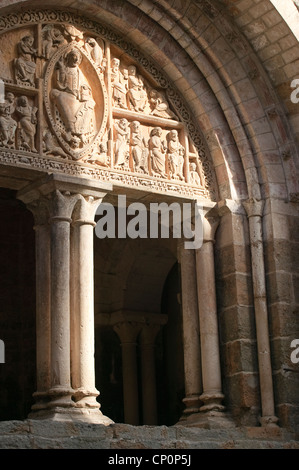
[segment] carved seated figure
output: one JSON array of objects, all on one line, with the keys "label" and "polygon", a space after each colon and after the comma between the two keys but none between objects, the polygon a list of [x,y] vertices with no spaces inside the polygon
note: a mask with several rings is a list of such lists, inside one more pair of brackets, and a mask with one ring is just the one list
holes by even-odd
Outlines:
[{"label": "carved seated figure", "polygon": [[126,97],[127,89],[127,82],[126,75],[121,72],[119,66],[120,68],[120,63],[119,59],[115,58],[112,60],[111,77],[111,81],[113,93],[113,97],[114,105],[123,109],[127,109]]},{"label": "carved seated figure", "polygon": [[175,114],[170,110],[168,103],[166,99],[162,93],[157,91],[158,90],[151,90],[150,93],[150,98],[151,114],[158,117],[177,120],[177,118]]},{"label": "carved seated figure", "polygon": [[36,85],[34,84],[36,65],[33,58],[37,55],[37,50],[33,48],[34,38],[30,35],[25,35],[17,45],[17,49],[19,57],[14,60],[15,76],[17,82],[26,83],[32,86]]},{"label": "carved seated figure", "polygon": [[92,97],[91,89],[85,79],[79,67],[82,60],[81,52],[77,49],[73,48],[65,55],[64,60],[57,63],[57,70],[55,88],[51,90],[50,97],[57,107],[66,130],[64,137],[67,142],[74,148],[86,143],[94,134],[93,126],[94,122],[94,112],[95,102]]},{"label": "carved seated figure", "polygon": [[147,102],[147,94],[142,77],[137,75],[135,66],[130,66],[128,69],[128,98],[129,102],[133,108],[137,112],[143,112]]},{"label": "carved seated figure", "polygon": [[0,139],[3,146],[8,147],[15,148],[15,133],[17,126],[17,122],[12,118],[12,114],[13,114],[15,110],[15,106],[14,102],[15,98],[12,92],[7,93],[5,101],[2,103],[0,103]]}]

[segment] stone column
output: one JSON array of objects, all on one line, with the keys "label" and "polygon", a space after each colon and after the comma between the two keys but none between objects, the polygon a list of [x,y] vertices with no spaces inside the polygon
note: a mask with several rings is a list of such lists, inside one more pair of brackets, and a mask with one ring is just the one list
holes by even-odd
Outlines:
[{"label": "stone column", "polygon": [[195,253],[193,249],[186,249],[183,242],[180,243],[178,251],[180,265],[181,285],[182,306],[183,328],[184,363],[185,385],[185,397],[183,401],[186,407],[183,413],[182,420],[186,419],[193,414],[199,412],[201,403],[200,396],[202,392],[200,342],[199,333],[198,302],[197,293],[196,270]]},{"label": "stone column", "polygon": [[57,189],[51,195],[49,202],[50,219],[51,241],[51,384],[50,393],[53,398],[48,407],[66,407],[75,406],[72,398],[73,390],[71,386],[70,359],[70,225],[72,221],[72,214],[74,206],[78,199],[77,195],[73,196],[67,193],[64,194]]},{"label": "stone column", "polygon": [[199,318],[202,372],[203,392],[200,398],[204,404],[201,406],[200,411],[221,411],[225,409],[222,403],[224,396],[222,392],[218,328],[214,261],[214,240],[215,234],[219,221],[217,215],[212,210],[204,210],[205,215],[203,219],[203,243],[201,248],[196,251],[196,260],[197,282],[198,298]]},{"label": "stone column", "polygon": [[120,338],[122,351],[122,363],[123,385],[124,407],[125,424],[138,425],[139,423],[139,405],[138,386],[137,363],[136,347],[137,337],[141,328],[140,324],[133,322],[124,322],[114,325],[114,330]]},{"label": "stone column", "polygon": [[267,299],[265,277],[263,239],[262,226],[262,218],[264,206],[264,201],[260,200],[250,199],[243,203],[245,209],[247,213],[249,224],[251,252],[253,291],[254,298],[255,316],[258,355],[259,375],[262,412],[261,423],[263,426],[270,425],[275,426],[278,420],[275,414],[274,395],[273,388],[271,358],[268,321]]},{"label": "stone column", "polygon": [[143,425],[157,425],[157,407],[156,384],[155,355],[155,339],[160,329],[160,325],[156,324],[148,324],[143,326],[140,335],[141,361],[142,389],[142,398],[143,420]]},{"label": "stone column", "polygon": [[94,339],[94,264],[93,241],[95,224],[94,219],[96,211],[103,198],[97,198],[90,196],[84,197],[80,195],[73,213],[73,220],[71,238],[71,343],[72,385],[75,391],[74,395],[76,402],[76,407],[92,409],[93,408],[99,409],[100,405],[95,399],[99,394],[95,387]]},{"label": "stone column", "polygon": [[[40,220],[36,218],[37,284],[37,372],[38,384],[37,397],[40,401],[35,406],[31,417],[45,418],[54,417],[59,413],[66,419],[76,418],[108,425],[113,422],[99,411],[100,404],[96,404],[95,396],[99,394],[95,389],[94,366],[93,295],[93,246],[92,241],[93,219],[97,204],[92,199],[101,200],[105,193],[113,189],[111,184],[87,180],[77,177],[49,174],[30,184],[19,192],[17,197],[37,213],[42,202],[47,207],[49,226],[47,226],[46,217]],[[75,300],[76,310],[76,332],[71,335],[71,299]],[[75,279],[71,274],[70,258],[71,240],[71,224],[74,218],[72,250],[73,254]],[[79,356],[74,355],[71,362],[71,350],[74,351],[73,340],[78,346]],[[41,404],[40,392],[51,400]],[[96,413],[91,413],[92,406],[97,407]],[[73,377],[76,385],[76,390],[73,389]],[[72,285],[73,296],[71,297],[70,285]]]},{"label": "stone column", "polygon": [[50,308],[51,310],[50,291],[51,280],[50,255],[50,227],[48,222],[49,216],[47,205],[45,200],[42,199],[28,205],[28,209],[33,213],[35,223],[34,227],[35,233],[36,271],[36,370],[37,374],[36,379],[37,390],[33,395],[36,401],[31,410],[39,410],[44,409],[49,401],[49,392],[51,380],[50,378],[51,364],[51,349],[50,345],[51,341]]}]

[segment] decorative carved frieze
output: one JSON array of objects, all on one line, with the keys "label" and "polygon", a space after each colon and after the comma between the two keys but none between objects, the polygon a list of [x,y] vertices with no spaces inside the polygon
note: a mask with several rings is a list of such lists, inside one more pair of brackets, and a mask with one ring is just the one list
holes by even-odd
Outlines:
[{"label": "decorative carved frieze", "polygon": [[111,181],[117,181],[125,185],[148,188],[164,192],[175,191],[182,195],[214,197],[214,187],[213,176],[201,135],[181,97],[164,75],[132,45],[102,25],[70,13],[49,10],[37,11],[33,10],[0,18],[0,33],[2,42],[5,46],[0,53],[0,76],[5,84],[5,102],[0,104],[0,163],[31,166],[38,169],[55,171]]}]

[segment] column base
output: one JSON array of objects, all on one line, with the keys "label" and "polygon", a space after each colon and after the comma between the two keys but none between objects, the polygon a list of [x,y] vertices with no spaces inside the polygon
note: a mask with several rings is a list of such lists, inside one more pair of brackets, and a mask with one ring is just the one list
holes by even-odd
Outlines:
[{"label": "column base", "polygon": [[52,387],[49,391],[49,396],[51,400],[48,404],[48,408],[53,408],[57,407],[62,408],[70,408],[75,406],[75,405],[72,399],[72,395],[74,392],[73,388],[67,387],[62,387],[58,386],[56,387]]},{"label": "column base", "polygon": [[74,391],[74,392],[72,397],[75,403],[76,408],[100,409],[100,404],[98,403],[96,399],[99,395],[99,391],[95,389],[91,390],[87,390],[83,388],[79,388]]},{"label": "column base", "polygon": [[41,410],[37,411],[33,411],[28,415],[28,419],[36,420],[51,419],[54,421],[81,422],[97,424],[101,424],[107,426],[115,423],[112,420],[104,415],[102,413],[99,409],[89,409],[75,408],[67,409],[63,407],[58,407],[58,406],[54,408]]},{"label": "column base", "polygon": [[195,413],[186,417],[185,419],[181,419],[176,425],[180,425],[194,427],[209,429],[220,429],[235,428],[236,424],[231,417],[227,412],[211,411],[201,412]]},{"label": "column base", "polygon": [[198,413],[202,404],[202,402],[200,399],[199,395],[195,395],[193,396],[189,396],[184,398],[182,401],[186,407],[183,411],[183,414],[179,421],[183,421],[185,420],[191,415]]},{"label": "column base", "polygon": [[278,424],[277,424],[279,420],[276,416],[264,416],[259,419],[259,420],[262,427],[268,427],[279,428]]},{"label": "column base", "polygon": [[207,393],[203,393],[200,397],[200,398],[204,404],[204,405],[200,407],[200,411],[202,412],[215,411],[224,411],[226,406],[222,405],[222,403],[224,396],[221,392],[209,392]]}]

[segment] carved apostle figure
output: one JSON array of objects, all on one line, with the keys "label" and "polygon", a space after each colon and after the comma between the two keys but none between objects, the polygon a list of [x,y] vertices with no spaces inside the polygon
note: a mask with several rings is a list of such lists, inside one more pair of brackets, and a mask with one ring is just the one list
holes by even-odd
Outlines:
[{"label": "carved apostle figure", "polygon": [[147,171],[147,164],[148,152],[147,145],[145,139],[142,135],[141,129],[139,121],[133,121],[130,126],[131,128],[131,140],[130,140],[134,165],[134,168],[137,172],[141,170],[146,173]]},{"label": "carved apostle figure", "polygon": [[94,112],[95,102],[93,99],[91,89],[79,67],[82,60],[82,56],[80,51],[74,47],[57,63],[57,67],[55,81],[55,86],[50,93],[50,97],[57,107],[66,130],[64,137],[67,142],[75,149],[89,142],[94,133],[94,125],[95,119]]},{"label": "carved apostle figure", "polygon": [[127,89],[127,81],[126,77],[120,70],[120,62],[118,58],[112,59],[111,78],[111,82],[112,86],[113,94],[114,105],[123,109],[127,109],[126,99]]},{"label": "carved apostle figure", "polygon": [[123,118],[117,122],[116,121],[114,125],[116,133],[115,148],[115,165],[125,166],[128,162],[129,152],[129,128],[127,119]]},{"label": "carved apostle figure", "polygon": [[165,156],[166,148],[165,144],[161,139],[162,133],[162,129],[159,127],[153,128],[150,134],[149,145],[152,172],[154,175],[161,176],[166,179],[165,168]]},{"label": "carved apostle figure", "polygon": [[55,50],[60,46],[66,41],[63,35],[59,29],[54,27],[54,25],[47,25],[43,28],[42,33],[42,39],[43,37],[42,46],[42,52],[45,59],[49,59]]},{"label": "carved apostle figure", "polygon": [[184,160],[184,156],[185,150],[179,140],[177,130],[171,130],[167,135],[168,160],[169,164],[170,176],[173,178],[178,178],[182,181],[184,179],[183,170]]},{"label": "carved apostle figure", "polygon": [[17,99],[16,108],[16,114],[20,117],[18,124],[18,148],[21,149],[36,152],[35,144],[34,140],[35,140],[37,117],[36,119],[37,108],[29,105],[28,98],[25,96],[21,96]]},{"label": "carved apostle figure", "polygon": [[177,120],[177,118],[175,114],[170,110],[168,103],[166,99],[162,93],[157,91],[158,90],[151,90],[150,93],[150,98],[151,114],[155,116],[164,118]]},{"label": "carved apostle figure", "polygon": [[143,112],[147,101],[147,94],[142,77],[137,75],[136,67],[131,65],[128,69],[128,98],[130,103],[135,111],[139,112]]},{"label": "carved apostle figure", "polygon": [[[103,49],[99,44],[97,40],[91,37],[88,37],[85,42],[85,48],[96,65],[102,67],[103,59]],[[103,41],[101,41],[102,45],[103,47]]]},{"label": "carved apostle figure", "polygon": [[32,35],[25,35],[20,41],[17,46],[17,51],[19,57],[14,60],[15,76],[17,83],[27,83],[34,87],[35,84],[34,82],[35,78],[36,63],[33,61],[37,54],[37,49],[33,48],[34,38]]},{"label": "carved apostle figure", "polygon": [[2,145],[6,147],[10,147],[15,148],[15,132],[17,127],[17,123],[12,117],[13,112],[14,114],[15,108],[15,98],[13,93],[7,92],[4,103],[0,103],[0,138]]},{"label": "carved apostle figure", "polygon": [[194,164],[193,162],[189,164],[189,183],[192,185],[201,185],[201,182],[200,177],[197,171],[197,167],[195,162]]}]

